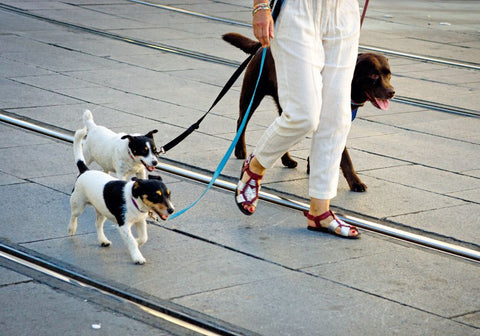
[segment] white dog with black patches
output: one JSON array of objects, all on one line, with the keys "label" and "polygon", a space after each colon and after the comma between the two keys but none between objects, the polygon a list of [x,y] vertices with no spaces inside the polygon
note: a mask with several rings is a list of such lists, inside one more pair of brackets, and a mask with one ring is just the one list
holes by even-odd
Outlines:
[{"label": "white dog with black patches", "polygon": [[[148,180],[133,178],[130,182],[120,180],[104,172],[88,169],[84,159],[80,142],[75,142],[74,147],[75,157],[80,174],[77,179],[70,199],[71,211],[71,216],[68,228],[69,235],[74,235],[77,228],[77,219],[83,211],[86,205],[91,204],[95,209],[97,218],[95,223],[97,231],[98,240],[103,247],[111,246],[111,242],[105,236],[103,228],[106,218],[118,224],[119,231],[128,249],[133,262],[137,264],[144,264],[146,261],[138,248],[148,240],[146,219],[149,211],[155,212],[161,219],[166,220],[174,211],[174,207],[170,199],[170,191],[158,176],[149,176]],[[138,235],[137,240],[133,235],[131,229],[134,224]]]},{"label": "white dog with black patches", "polygon": [[120,179],[126,180],[131,177],[135,176],[142,179],[146,178],[146,170],[153,171],[158,163],[153,135],[158,130],[153,130],[144,135],[130,135],[123,133],[116,133],[105,127],[96,125],[91,112],[87,109],[83,115],[83,119],[85,127],[76,131],[73,144],[82,143],[84,158],[85,156],[85,162],[88,166],[94,161],[99,164],[106,173],[113,173]]}]

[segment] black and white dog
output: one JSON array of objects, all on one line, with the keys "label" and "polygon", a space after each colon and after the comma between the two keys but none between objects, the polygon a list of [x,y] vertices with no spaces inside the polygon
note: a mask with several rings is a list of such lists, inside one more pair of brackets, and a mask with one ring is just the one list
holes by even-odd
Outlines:
[{"label": "black and white dog", "polygon": [[[74,235],[77,228],[77,219],[88,203],[95,208],[97,218],[95,223],[99,242],[104,247],[110,246],[111,242],[105,236],[103,228],[106,218],[118,224],[118,229],[128,249],[133,262],[137,264],[144,264],[146,261],[139,249],[148,239],[146,219],[149,211],[155,212],[161,219],[166,220],[174,211],[174,207],[170,199],[170,191],[158,176],[149,176],[149,180],[134,178],[130,181],[123,181],[101,171],[89,170],[85,162],[80,142],[75,142],[74,149],[76,163],[80,173],[77,179],[70,199],[71,211],[71,216],[68,228],[69,235]],[[134,238],[131,229],[134,224],[139,238]]]},{"label": "black and white dog", "polygon": [[146,179],[146,170],[153,171],[158,163],[153,135],[158,130],[153,130],[144,135],[130,135],[123,133],[116,133],[105,127],[96,125],[91,112],[87,109],[83,115],[83,119],[85,127],[75,132],[74,143],[82,143],[85,162],[88,166],[94,161],[98,163],[106,173],[114,173],[120,179],[126,180],[134,176],[142,179]]}]

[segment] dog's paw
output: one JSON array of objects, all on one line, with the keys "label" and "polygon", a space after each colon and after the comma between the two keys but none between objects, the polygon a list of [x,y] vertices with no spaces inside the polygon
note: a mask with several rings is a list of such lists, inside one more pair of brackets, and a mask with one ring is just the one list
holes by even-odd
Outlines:
[{"label": "dog's paw", "polygon": [[287,153],[281,157],[281,161],[284,166],[288,168],[296,168],[297,166],[297,162],[291,158],[289,154]]},{"label": "dog's paw", "polygon": [[134,260],[134,263],[137,265],[142,265],[146,263],[146,259],[142,257],[141,259]]},{"label": "dog's paw", "polygon": [[368,189],[367,188],[366,184],[365,184],[360,181],[354,183],[350,186],[350,190],[354,192],[364,192]]},{"label": "dog's paw", "polygon": [[138,265],[142,265],[146,263],[146,259],[143,256],[139,251],[135,252],[134,252],[131,256],[134,263]]}]

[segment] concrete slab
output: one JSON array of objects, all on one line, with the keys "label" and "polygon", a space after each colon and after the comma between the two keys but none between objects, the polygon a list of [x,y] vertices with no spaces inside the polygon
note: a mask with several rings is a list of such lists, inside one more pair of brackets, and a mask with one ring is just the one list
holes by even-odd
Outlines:
[{"label": "concrete slab", "polygon": [[[30,182],[20,184],[0,186],[1,191],[0,196],[1,201],[10,206],[2,208],[2,220],[0,223],[1,236],[15,243],[54,239],[68,236],[67,229],[68,221],[70,217],[69,204],[69,195],[58,192],[52,192],[52,189]],[[90,232],[95,232],[94,222],[95,220],[95,213],[89,207],[85,212],[84,218],[93,224],[90,226],[79,225],[77,234],[81,235]]]},{"label": "concrete slab", "polygon": [[397,216],[388,217],[389,220],[402,223],[408,226],[420,228],[422,230],[439,234],[447,238],[451,238],[478,245],[472,248],[478,249],[480,242],[480,234],[477,229],[479,224],[478,213],[478,205],[466,202],[465,204],[449,207],[428,210],[423,212],[413,213]]},{"label": "concrete slab", "polygon": [[[424,252],[419,260],[409,248],[391,246],[391,250],[384,255],[377,254],[367,258],[361,258],[334,264],[324,265],[308,269],[308,271],[328,279],[341,279],[347,285],[369,293],[375,293],[394,302],[401,302],[407,306],[446,317],[461,316],[475,311],[478,304],[476,297],[470,294],[478,291],[478,268],[470,263],[459,263],[457,259],[442,258]],[[365,266],[374,264],[382,271],[374,275]],[[464,281],[473,285],[465,291],[456,284]],[[439,296],[439,288],[449,289]],[[351,266],[355,263],[355,271]],[[454,264],[455,271],[450,268]],[[462,302],[461,306],[456,304]]]},{"label": "concrete slab", "polygon": [[[472,146],[461,141],[438,137],[426,134],[411,133],[406,131],[391,135],[357,139],[351,147],[391,157],[423,165],[453,172],[461,172],[478,168],[477,155],[474,154],[478,151],[476,146]],[[392,155],[393,151],[397,154]]]},{"label": "concrete slab", "polygon": [[0,186],[14,184],[23,183],[23,180],[17,178],[11,175],[1,172],[0,173]]},{"label": "concrete slab", "polygon": [[[2,319],[2,333],[9,335],[29,334],[34,330],[35,335],[42,336],[52,335],[52,333],[58,333],[64,335],[90,335],[94,333],[100,335],[107,335],[116,334],[120,331],[131,334],[140,334],[171,335],[171,333],[153,327],[99,305],[93,303],[88,300],[72,296],[43,284],[32,280],[24,281],[10,283],[5,286],[0,286],[0,294],[3,302],[15,302],[15,305],[1,305],[0,312]],[[17,277],[17,274],[1,267],[1,274],[7,273]]]},{"label": "concrete slab", "polygon": [[38,88],[20,84],[11,80],[1,79],[0,77],[0,85],[2,89],[0,93],[0,108],[5,109],[12,108],[40,106],[64,104],[73,104],[79,102],[69,97],[68,97]]},{"label": "concrete slab", "polygon": [[54,258],[61,256],[62,261],[75,265],[94,274],[99,274],[121,284],[125,289],[134,288],[156,297],[166,299],[186,296],[201,292],[206,292],[222,288],[235,286],[283,275],[288,271],[244,256],[233,251],[172,232],[152,225],[148,226],[149,240],[141,249],[142,253],[147,260],[146,264],[139,266],[132,263],[127,250],[117,231],[105,232],[113,244],[108,248],[101,248],[96,239],[96,234],[80,235],[65,239],[32,243],[25,246]]},{"label": "concrete slab", "polygon": [[461,191],[465,191],[474,189],[478,190],[480,187],[480,182],[478,179],[452,172],[438,171],[432,168],[419,165],[402,165],[404,166],[381,169],[378,169],[373,172],[371,171],[362,173],[365,175],[405,185],[414,186],[419,189],[439,194],[450,194]]},{"label": "concrete slab", "polygon": [[[43,176],[47,176],[71,173],[75,173],[75,169],[74,165],[65,164],[73,162],[72,156],[72,149],[66,146],[57,151],[57,144],[41,144],[39,145],[0,149],[0,156],[10,158],[10,160],[2,160],[1,165],[1,170],[6,173],[25,179]],[[31,158],[42,155],[42,160],[37,160],[34,164],[35,170],[32,170]]]},{"label": "concrete slab", "polygon": [[[351,211],[364,213],[376,218],[381,219],[390,216],[397,216],[399,215],[464,204],[466,202],[453,198],[421,190],[411,186],[407,186],[373,178],[361,174],[360,176],[363,181],[368,187],[368,191],[364,193],[358,193],[352,192],[346,187],[345,189],[340,187],[336,198],[332,199],[332,204],[341,208]],[[294,194],[300,194],[299,186],[292,182],[279,182],[283,188],[287,189]],[[276,184],[271,185],[276,189],[278,188]],[[377,196],[382,194],[382,198]]]},{"label": "concrete slab", "polygon": [[19,77],[23,76],[42,75],[53,75],[54,73],[48,70],[39,68],[31,65],[26,65],[13,60],[10,60],[2,58],[0,61],[0,68],[5,69],[4,76],[6,78]]},{"label": "concrete slab", "polygon": [[[20,131],[17,127],[10,125],[1,123],[0,126],[0,149],[10,149],[17,148],[25,146],[30,146],[34,145],[47,144],[51,143],[51,140],[45,138],[38,135],[39,134],[24,132],[26,131]],[[0,163],[4,164],[5,159],[2,159]]]},{"label": "concrete slab", "polygon": [[32,279],[23,275],[22,274],[11,271],[2,267],[2,272],[0,272],[0,288],[6,285],[8,285],[22,283],[28,282],[32,280]]},{"label": "concrete slab", "polygon": [[[394,333],[414,335],[450,333],[457,334],[467,334],[474,331],[470,328],[453,321],[423,312],[416,309],[372,296],[366,297],[358,292],[321,278],[314,278],[301,274],[292,274],[285,278],[275,278],[251,284],[229,288],[175,300],[175,302],[192,308],[207,311],[211,314],[233,322],[238,325],[247,325],[263,335],[336,335],[357,334],[359,330],[369,335],[381,335]],[[368,310],[363,310],[364,305],[369,306]],[[241,314],[233,313],[240,310]]]}]

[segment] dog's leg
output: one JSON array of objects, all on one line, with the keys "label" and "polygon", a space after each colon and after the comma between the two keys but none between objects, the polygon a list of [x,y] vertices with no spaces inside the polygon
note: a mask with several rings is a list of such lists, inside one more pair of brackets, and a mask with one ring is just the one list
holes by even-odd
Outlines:
[{"label": "dog's leg", "polygon": [[346,179],[351,191],[358,192],[366,192],[367,187],[361,180],[356,173],[353,167],[353,164],[349,155],[347,148],[345,146],[342,156],[340,166],[342,170],[343,174]]},{"label": "dog's leg", "polygon": [[148,240],[147,227],[146,221],[135,222],[135,227],[138,235],[137,242],[139,247],[143,246],[147,241]]},{"label": "dog's leg", "polygon": [[133,262],[136,264],[143,264],[147,261],[146,260],[141,253],[138,247],[138,244],[131,231],[131,229],[132,223],[126,223],[123,225],[118,227],[122,238],[124,241],[128,249]]},{"label": "dog's leg", "polygon": [[80,215],[83,211],[86,205],[84,198],[80,193],[75,190],[74,190],[71,196],[70,200],[71,212],[71,216],[68,227],[68,233],[72,236],[76,233],[77,227],[77,220]]},{"label": "dog's leg", "polygon": [[101,214],[97,211],[96,212],[96,220],[95,225],[97,230],[97,234],[98,240],[100,243],[102,247],[107,247],[111,245],[111,241],[108,240],[104,233],[103,227],[105,222],[107,218]]},{"label": "dog's leg", "polygon": [[[235,155],[237,159],[245,159],[247,154],[245,136],[246,129],[249,122],[253,114],[265,96],[266,94],[264,89],[265,85],[265,81],[264,79],[259,82],[255,96],[252,102],[248,118],[245,125],[244,129],[235,148]],[[251,84],[256,82],[257,78],[252,76],[248,71],[245,75],[243,83],[242,88],[239,105],[239,116],[237,120],[237,133],[250,104],[254,90],[254,86]],[[255,74],[258,75],[258,71],[255,71]]]}]

